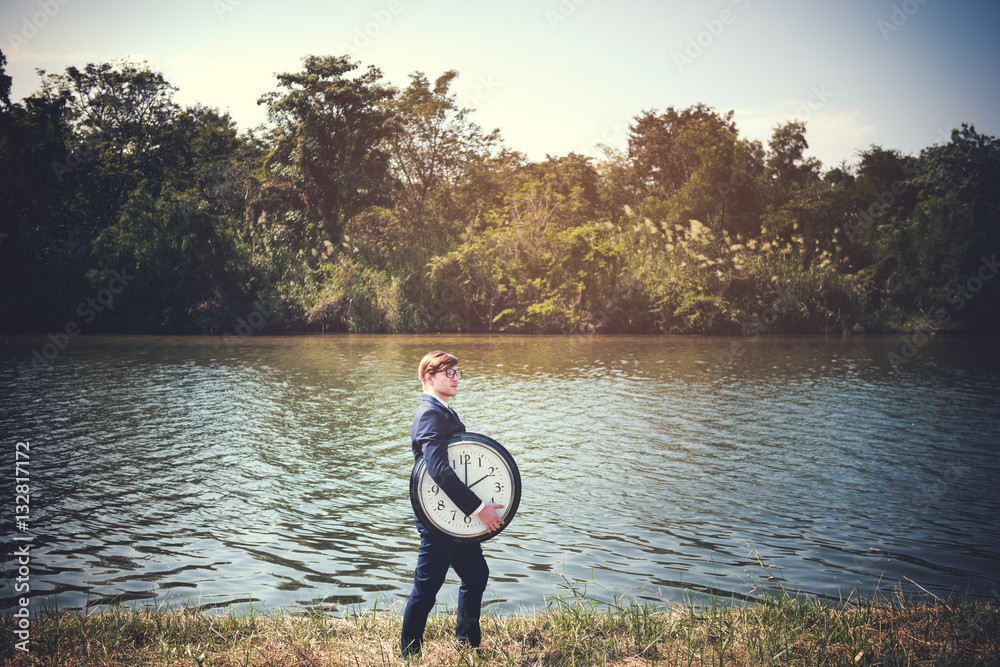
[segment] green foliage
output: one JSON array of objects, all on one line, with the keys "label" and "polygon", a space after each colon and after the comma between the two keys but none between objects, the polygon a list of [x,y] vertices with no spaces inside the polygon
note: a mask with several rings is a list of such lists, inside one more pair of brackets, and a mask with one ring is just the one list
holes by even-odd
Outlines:
[{"label": "green foliage", "polygon": [[67,97],[59,95],[52,98],[34,96],[0,111],[0,230],[5,236],[0,241],[0,273],[5,289],[0,299],[3,321],[32,328],[60,318],[81,298],[66,286],[78,283],[87,264],[88,244],[93,232],[86,219],[79,216],[76,196],[80,172],[66,165],[86,159],[72,130]]},{"label": "green foliage", "polygon": [[299,250],[309,250],[324,242],[339,243],[346,221],[367,208],[389,202],[394,183],[389,171],[389,157],[383,143],[392,133],[391,113],[384,105],[394,96],[394,90],[380,83],[381,73],[374,67],[351,79],[344,76],[358,67],[347,56],[333,57],[307,56],[304,72],[280,74],[277,78],[285,93],[271,92],[260,98],[259,103],[267,105],[270,119],[274,125],[270,138],[271,148],[264,165],[263,183],[252,210],[252,218],[267,215],[271,223],[287,225]]},{"label": "green foliage", "polygon": [[42,96],[49,99],[66,99],[74,132],[80,143],[77,153],[85,158],[75,169],[86,171],[87,176],[77,193],[86,222],[95,232],[113,221],[119,209],[141,181],[158,185],[175,157],[167,147],[166,137],[179,111],[172,98],[176,88],[169,84],[160,73],[154,72],[144,63],[121,62],[90,64],[82,69],[71,67],[63,74],[43,75]]},{"label": "green foliage", "polygon": [[12,78],[6,74],[7,58],[0,49],[0,106],[5,107],[10,107],[10,93],[12,86]]},{"label": "green foliage", "polygon": [[114,271],[130,271],[140,263],[147,269],[118,294],[94,326],[110,328],[195,326],[213,328],[246,308],[265,273],[253,273],[262,263],[251,260],[241,238],[250,165],[259,153],[257,146],[238,135],[230,117],[200,106],[183,110],[172,102],[173,86],[145,65],[122,61],[67,69],[65,75],[43,75],[40,92],[0,112],[0,161],[6,178],[0,180],[0,194],[11,216],[5,220],[9,237],[0,244],[1,263],[15,289],[5,294],[0,304],[24,327],[62,326],[68,318],[80,317],[73,309],[85,298],[106,289]]},{"label": "green foliage", "polygon": [[94,265],[103,268],[90,270],[87,277],[94,291],[105,289],[116,275],[130,276],[120,288],[108,309],[122,324],[157,327],[192,323],[205,326],[225,318],[235,319],[238,310],[248,310],[249,300],[238,281],[246,252],[233,238],[232,221],[209,214],[194,191],[180,193],[169,190],[155,196],[144,184],[128,199],[116,223],[102,231],[93,244]]},{"label": "green foliage", "polygon": [[389,106],[394,115],[397,128],[388,138],[392,170],[402,187],[396,206],[407,227],[423,227],[425,216],[456,215],[454,197],[472,163],[489,158],[499,141],[499,131],[483,134],[480,127],[469,120],[471,110],[459,106],[449,88],[459,74],[451,69],[438,77],[432,88],[424,73],[418,72],[411,75],[411,82]]},{"label": "green foliage", "polygon": [[443,293],[447,285],[456,285],[461,295],[457,302],[469,305],[467,312],[453,311],[446,322],[459,328],[497,328],[502,331],[556,332],[599,330],[606,318],[607,298],[612,292],[623,257],[623,248],[612,241],[605,227],[591,224],[569,224],[574,212],[586,207],[579,187],[564,195],[539,182],[530,182],[511,198],[503,209],[491,211],[482,223],[475,225],[460,248],[432,260],[430,278],[433,291]]},{"label": "green foliage", "polygon": [[395,333],[403,330],[403,321],[407,314],[400,309],[403,303],[400,280],[383,271],[365,265],[346,255],[341,255],[335,261],[323,263],[313,274],[308,283],[313,288],[301,295],[306,322],[319,330],[330,331]]},{"label": "green foliage", "polygon": [[[940,308],[946,308],[950,326],[961,325],[993,331],[1000,322],[1000,282],[992,280],[990,263],[1000,244],[1000,196],[995,185],[1000,177],[1000,146],[996,139],[978,134],[973,127],[965,125],[953,131],[949,144],[927,148],[915,159],[875,148],[865,155],[862,185],[874,203],[861,214],[853,231],[856,243],[863,246],[867,274],[878,288],[876,319],[898,328],[920,327],[928,322]],[[970,293],[969,283],[982,289]]]},{"label": "green foliage", "polygon": [[[718,234],[692,219],[688,226],[658,227],[647,219],[630,230],[637,245],[648,248],[637,255],[632,268],[637,273],[661,329],[677,333],[704,333],[717,332],[753,334],[784,332],[813,333],[840,332],[853,329],[861,314],[864,293],[851,278],[837,272],[831,253],[822,251],[807,263],[808,250],[802,237],[797,235],[788,242],[748,240],[745,244],[725,233]],[[650,252],[649,247],[658,248],[659,252]]]},{"label": "green foliage", "polygon": [[827,170],[807,153],[806,127],[798,121],[776,126],[767,144],[741,138],[732,115],[703,105],[638,114],[630,128],[627,152],[605,147],[601,161],[573,153],[533,162],[503,145],[498,131],[484,132],[451,91],[458,74],[450,69],[433,80],[416,71],[402,91],[387,85],[375,66],[363,71],[345,56],[306,57],[303,71],[278,75],[277,89],[263,95],[271,123],[261,135],[241,135],[229,115],[201,106],[182,108],[172,100],[176,88],[142,62],[98,63],[47,76],[36,94],[14,104],[0,52],[0,276],[11,286],[0,298],[5,327],[40,331],[63,324],[83,297],[106,291],[117,273],[134,277],[107,302],[100,328],[231,330],[252,313],[267,311],[266,324],[327,331],[649,332],[758,334],[867,332],[894,329],[967,327],[995,331],[1000,324],[1000,279],[993,280],[1000,233],[1000,150],[996,141],[963,124],[945,145],[927,148],[916,158],[874,146],[862,152],[858,165]]},{"label": "green foliage", "polygon": [[[688,181],[703,159],[697,150],[692,150],[696,144],[714,144],[725,143],[724,137],[734,138],[736,129],[732,121],[733,111],[721,116],[705,105],[700,104],[678,112],[671,106],[662,114],[646,112],[638,116],[630,129],[629,142],[629,157],[634,161],[638,175],[645,182],[650,194],[663,198],[668,198]],[[720,143],[717,137],[723,137]]]}]

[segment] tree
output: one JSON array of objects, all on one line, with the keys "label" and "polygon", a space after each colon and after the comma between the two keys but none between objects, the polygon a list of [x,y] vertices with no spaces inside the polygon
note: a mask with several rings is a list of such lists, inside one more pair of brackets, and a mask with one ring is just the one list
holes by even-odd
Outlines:
[{"label": "tree", "polygon": [[5,108],[10,106],[10,94],[12,86],[12,78],[6,74],[6,69],[7,61],[6,57],[0,49],[0,108]]},{"label": "tree", "polygon": [[806,127],[803,122],[791,121],[774,128],[769,144],[770,149],[767,164],[772,185],[778,193],[786,193],[798,187],[813,183],[819,179],[821,164],[816,158],[804,158],[805,151],[809,146],[805,136]]},{"label": "tree", "polygon": [[340,244],[345,223],[359,213],[374,206],[390,204],[395,184],[389,169],[389,156],[385,144],[394,131],[389,103],[395,90],[381,83],[381,72],[374,67],[351,79],[345,76],[359,67],[346,56],[328,57],[307,56],[304,72],[278,74],[278,82],[286,91],[267,93],[257,103],[267,105],[269,117],[274,125],[270,138],[273,147],[265,160],[261,190],[252,207],[253,218],[263,213],[274,223],[288,226],[300,251],[315,249],[324,243]]},{"label": "tree", "polygon": [[700,162],[699,156],[692,152],[691,139],[685,141],[680,138],[686,130],[698,125],[706,125],[708,129],[725,131],[735,138],[736,128],[732,121],[733,111],[720,115],[707,106],[700,103],[679,112],[670,106],[662,115],[647,111],[636,118],[630,129],[628,141],[630,158],[634,161],[639,177],[646,182],[649,193],[664,199],[670,196],[687,181]]},{"label": "tree", "polygon": [[566,157],[547,156],[545,161],[520,165],[508,178],[501,219],[531,219],[535,227],[542,229],[549,227],[563,229],[585,225],[596,218],[600,202],[597,183],[599,174],[591,163],[591,158],[570,152]]},{"label": "tree", "polygon": [[732,182],[733,155],[737,137],[736,130],[713,122],[698,120],[689,123],[679,131],[674,141],[677,152],[686,156],[687,172],[686,179],[676,187],[659,211],[662,218],[669,225],[686,225],[690,219],[699,219],[711,229],[719,231],[726,229],[725,215],[727,210],[724,184]]},{"label": "tree", "polygon": [[806,264],[815,256],[825,251],[832,251],[850,220],[850,190],[844,188],[848,181],[839,173],[826,180],[821,175],[821,163],[814,158],[806,158],[804,154],[808,146],[805,123],[793,121],[775,127],[769,145],[765,182],[765,205],[761,217],[761,228],[763,237],[787,244],[793,240],[804,245],[803,257]]},{"label": "tree", "polygon": [[86,210],[84,214],[85,224],[95,234],[115,221],[120,208],[140,182],[144,181],[155,189],[160,187],[173,156],[164,146],[164,139],[180,109],[173,101],[174,87],[167,82],[161,73],[152,71],[146,64],[123,61],[88,65],[81,70],[71,66],[62,75],[43,75],[43,86],[39,96],[51,99],[66,98],[74,134],[80,143],[78,153],[85,158],[78,168],[87,176],[79,195]]},{"label": "tree", "polygon": [[901,312],[924,321],[935,319],[938,309],[944,308],[951,326],[957,323],[980,328],[996,327],[1000,322],[1000,283],[995,274],[997,241],[1000,237],[1000,193],[995,185],[1000,179],[1000,143],[994,137],[979,134],[972,125],[963,124],[960,129],[953,129],[949,144],[924,148],[911,177],[905,183],[906,189],[914,188],[916,202],[911,214],[890,229],[876,229],[880,243],[876,260],[880,275],[887,275],[887,264],[894,267],[888,286],[889,296]]},{"label": "tree", "polygon": [[94,290],[106,287],[113,277],[124,276],[121,287],[107,306],[110,312],[103,319],[106,325],[111,319],[118,326],[152,328],[212,324],[219,321],[234,321],[238,313],[249,311],[250,296],[240,278],[244,275],[241,269],[246,260],[244,249],[234,241],[232,220],[211,215],[196,191],[180,192],[170,190],[154,193],[143,184],[131,196],[121,210],[118,220],[99,234],[93,245],[94,269],[88,272],[89,282]]},{"label": "tree", "polygon": [[458,106],[455,95],[448,91],[459,73],[450,69],[436,79],[432,88],[426,76],[419,71],[410,75],[411,83],[391,104],[399,130],[391,135],[389,143],[392,171],[403,186],[399,203],[404,223],[417,227],[423,226],[425,207],[431,199],[438,201],[438,214],[453,215],[452,191],[466,173],[471,163],[489,157],[499,143],[499,130],[484,134],[480,127],[468,119],[472,110]]},{"label": "tree", "polygon": [[163,147],[173,157],[163,181],[176,191],[198,190],[201,199],[207,202],[209,212],[215,215],[225,215],[237,220],[243,219],[257,182],[252,175],[266,152],[252,134],[240,135],[234,122],[228,113],[221,113],[216,109],[195,104],[180,112],[164,134]]},{"label": "tree", "polygon": [[733,145],[732,156],[732,165],[728,179],[717,184],[717,188],[721,194],[721,209],[722,228],[734,236],[738,235],[745,239],[757,236],[760,232],[760,218],[766,202],[766,189],[764,185],[766,177],[765,152],[761,143],[755,140],[738,139]]},{"label": "tree", "polygon": [[88,238],[78,212],[78,186],[80,173],[73,168],[83,160],[73,136],[67,96],[58,95],[51,97],[33,96],[0,109],[0,217],[0,278],[4,287],[0,302],[4,323],[8,326],[40,327],[50,322],[64,320],[64,312],[73,308],[74,293],[65,286],[81,283],[86,260]]},{"label": "tree", "polygon": [[643,188],[635,168],[633,161],[629,159],[625,151],[602,144],[599,147],[603,154],[603,159],[597,164],[598,180],[597,184],[600,201],[600,210],[604,218],[618,225],[626,215],[626,211],[633,211],[637,209],[643,197]]},{"label": "tree", "polygon": [[758,143],[741,140],[732,119],[733,111],[720,115],[707,106],[699,104],[679,112],[671,107],[664,114],[658,115],[648,112],[636,119],[629,138],[629,155],[634,162],[636,174],[644,184],[648,196],[639,210],[642,217],[660,221],[672,228],[677,225],[686,226],[689,220],[697,218],[713,230],[747,234],[755,233],[761,204],[760,193],[764,167],[762,149]]},{"label": "tree", "polygon": [[[917,159],[899,152],[874,145],[860,152],[856,176],[850,186],[851,204],[844,227],[844,241],[842,253],[846,268],[856,271],[867,269],[880,254],[885,260],[883,242],[896,234],[915,208],[917,199],[917,189],[911,181],[918,168]],[[879,270],[888,273],[873,276],[878,283],[884,284],[898,268],[883,261]]]}]

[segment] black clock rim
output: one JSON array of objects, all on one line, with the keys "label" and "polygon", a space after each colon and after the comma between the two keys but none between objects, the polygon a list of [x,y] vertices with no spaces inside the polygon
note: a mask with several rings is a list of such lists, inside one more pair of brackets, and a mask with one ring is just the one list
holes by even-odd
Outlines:
[{"label": "black clock rim", "polygon": [[510,505],[505,514],[503,523],[498,530],[467,536],[457,536],[438,527],[428,516],[419,501],[419,481],[426,466],[422,455],[418,457],[411,472],[410,481],[410,502],[416,517],[426,529],[440,539],[455,543],[479,543],[494,538],[510,525],[519,506],[521,491],[521,480],[519,470],[513,457],[503,445],[489,437],[478,433],[466,432],[450,437],[447,442],[448,446],[468,441],[478,442],[495,450],[504,460],[511,472],[513,483]]}]

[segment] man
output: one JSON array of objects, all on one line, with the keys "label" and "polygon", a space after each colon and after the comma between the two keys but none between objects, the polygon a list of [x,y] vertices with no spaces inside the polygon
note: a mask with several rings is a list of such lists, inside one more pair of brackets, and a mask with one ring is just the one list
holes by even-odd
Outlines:
[{"label": "man", "polygon": [[[480,619],[481,600],[488,581],[489,571],[480,543],[456,544],[433,536],[415,517],[415,523],[421,538],[413,588],[404,613],[401,640],[401,650],[404,656],[420,653],[427,618],[435,603],[436,595],[444,581],[449,567],[453,568],[461,580],[457,609],[456,638],[462,644],[477,648],[481,642]],[[411,442],[415,458],[423,454],[428,473],[463,513],[480,517],[489,532],[499,529],[504,522],[495,513],[502,505],[482,502],[459,478],[448,462],[447,441],[451,436],[467,431],[455,411],[447,406],[448,399],[456,395],[461,373],[457,368],[458,358],[441,350],[428,353],[421,361],[418,370],[423,389],[423,395],[411,429]]]}]

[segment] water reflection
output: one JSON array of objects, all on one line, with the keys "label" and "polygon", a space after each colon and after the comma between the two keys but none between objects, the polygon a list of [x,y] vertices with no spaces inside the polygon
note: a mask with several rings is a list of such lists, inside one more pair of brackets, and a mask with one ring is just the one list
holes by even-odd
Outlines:
[{"label": "water reflection", "polygon": [[[901,370],[893,370],[886,357],[899,341],[867,340],[466,336],[306,336],[242,339],[233,344],[217,338],[79,337],[48,369],[31,364],[32,353],[45,339],[9,338],[0,349],[0,425],[10,442],[32,441],[32,588],[36,603],[73,607],[131,600],[183,600],[203,608],[245,603],[328,610],[398,602],[408,592],[417,542],[407,495],[410,420],[420,396],[414,365],[428,349],[445,348],[459,356],[466,373],[454,405],[467,425],[504,443],[518,459],[526,487],[516,522],[488,546],[492,575],[487,600],[501,611],[541,606],[565,578],[587,582],[591,590],[677,600],[709,593],[743,596],[765,583],[751,547],[795,588],[814,594],[911,580],[938,594],[959,588],[985,597],[997,584],[995,563],[1000,559],[1000,504],[995,493],[1000,372],[991,341],[936,339]],[[449,586],[440,600],[453,606]]]}]

